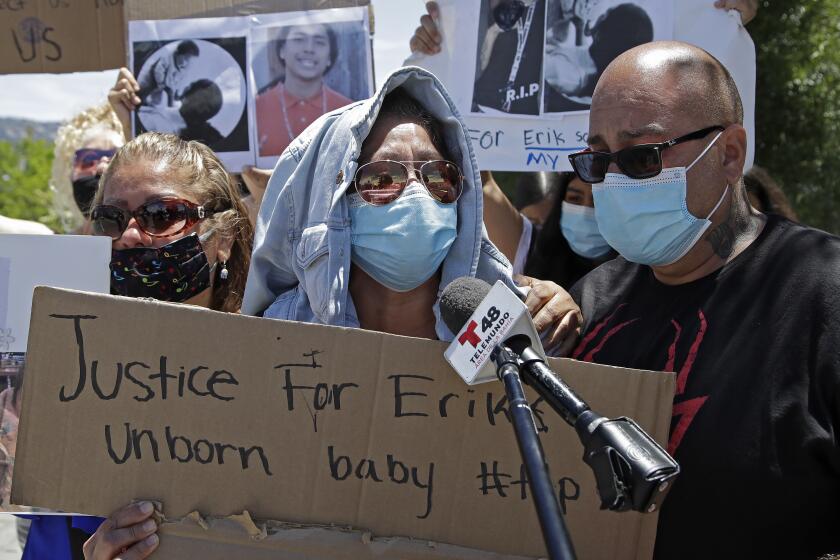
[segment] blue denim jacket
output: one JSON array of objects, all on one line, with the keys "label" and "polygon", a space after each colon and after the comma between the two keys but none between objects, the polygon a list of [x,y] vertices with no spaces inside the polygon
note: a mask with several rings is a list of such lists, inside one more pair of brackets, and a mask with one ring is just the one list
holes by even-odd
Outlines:
[{"label": "blue denim jacket", "polygon": [[[459,276],[474,276],[493,284],[500,278],[513,288],[510,263],[488,239],[482,220],[482,188],[476,160],[467,129],[448,93],[434,75],[420,68],[406,67],[394,71],[372,98],[352,104],[322,116],[293,141],[281,156],[270,180],[258,216],[254,247],[242,309],[242,313],[282,319],[358,328],[359,322],[348,290],[351,258],[351,234],[349,208],[345,195],[358,166],[357,161],[363,143],[377,117],[384,95],[401,86],[442,123],[446,145],[465,176],[463,192],[458,202],[458,234],[442,265],[440,291]],[[453,335],[442,321],[437,302],[434,308],[437,335],[442,340],[451,340]]]}]

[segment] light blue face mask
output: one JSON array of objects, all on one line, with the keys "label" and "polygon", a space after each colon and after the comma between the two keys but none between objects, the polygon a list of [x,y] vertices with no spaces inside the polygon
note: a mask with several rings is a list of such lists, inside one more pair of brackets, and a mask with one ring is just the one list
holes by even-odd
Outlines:
[{"label": "light blue face mask", "polygon": [[408,185],[400,197],[385,206],[375,206],[365,203],[355,192],[349,196],[351,225],[352,262],[378,282],[394,291],[403,292],[417,288],[437,272],[457,234],[457,204],[443,204],[434,200],[419,182]]},{"label": "light blue face mask", "polygon": [[596,259],[604,256],[610,252],[611,248],[599,231],[594,208],[573,204],[563,201],[560,223],[563,234],[571,249],[579,256],[590,259]]},{"label": "light blue face mask", "polygon": [[665,266],[678,261],[696,244],[711,224],[709,218],[718,208],[728,192],[728,185],[715,206],[706,218],[697,218],[689,212],[686,201],[687,183],[686,174],[706,153],[723,133],[719,133],[688,167],[664,168],[660,174],[648,179],[634,179],[622,174],[607,173],[604,182],[592,186],[596,218],[599,230],[609,245],[629,261],[652,266]]}]

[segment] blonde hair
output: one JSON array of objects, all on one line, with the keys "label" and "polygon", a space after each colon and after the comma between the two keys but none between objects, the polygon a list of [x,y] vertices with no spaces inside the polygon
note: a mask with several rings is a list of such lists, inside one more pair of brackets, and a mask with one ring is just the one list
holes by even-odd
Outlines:
[{"label": "blonde hair", "polygon": [[59,128],[56,135],[50,187],[53,201],[53,210],[66,233],[82,226],[84,219],[74,200],[71,178],[76,150],[81,149],[94,131],[99,130],[113,133],[123,139],[123,129],[116,114],[107,102],[81,111]]},{"label": "blonde hair", "polygon": [[221,267],[217,266],[212,290],[211,309],[229,312],[237,312],[241,306],[250,260],[253,237],[253,231],[236,183],[213,151],[205,145],[195,141],[186,141],[172,134],[149,132],[137,137],[118,150],[101,179],[93,205],[101,204],[106,184],[122,166],[144,162],[155,166],[166,165],[175,184],[194,196],[197,202],[214,211],[214,215],[202,224],[202,231],[214,230],[214,237],[232,239],[231,251],[226,263],[229,273],[227,281],[220,281],[219,274]]}]

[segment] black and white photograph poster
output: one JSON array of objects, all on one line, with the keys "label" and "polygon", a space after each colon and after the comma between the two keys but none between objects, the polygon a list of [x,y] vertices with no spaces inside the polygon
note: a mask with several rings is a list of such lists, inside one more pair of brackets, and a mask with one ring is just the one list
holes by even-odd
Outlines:
[{"label": "black and white photograph poster", "polygon": [[364,7],[347,8],[265,15],[259,16],[261,25],[251,30],[251,67],[255,97],[255,146],[258,167],[272,167],[287,145],[321,115],[370,96],[373,92],[373,69],[368,12]]},{"label": "black and white photograph poster", "polygon": [[543,113],[560,113],[589,110],[595,85],[606,67],[620,54],[632,48],[654,40],[670,39],[673,35],[672,0],[546,0],[545,46],[543,60]]},{"label": "black and white photograph poster", "polygon": [[238,171],[243,165],[254,163],[247,72],[248,50],[247,34],[249,26],[246,18],[203,18],[153,21],[133,21],[129,23],[130,65],[140,87],[141,104],[134,113],[133,132],[135,136],[150,131],[173,133],[187,140],[201,141],[215,151],[229,170]]},{"label": "black and white photograph poster", "polygon": [[[439,14],[436,23],[442,38],[440,53],[432,55],[413,53],[403,64],[423,67],[437,76],[463,115],[480,169],[507,171],[571,171],[568,155],[587,146],[592,90],[605,67],[620,54],[633,46],[653,40],[680,40],[702,47],[723,63],[733,76],[744,104],[744,124],[750,139],[754,138],[755,79],[755,47],[737,12],[718,9],[711,0],[438,0]],[[751,165],[753,141],[748,142],[747,162]]]},{"label": "black and white photograph poster", "polygon": [[546,8],[546,0],[482,0],[478,20],[478,34],[475,77],[472,108],[473,112],[491,114],[540,115],[542,65]]}]

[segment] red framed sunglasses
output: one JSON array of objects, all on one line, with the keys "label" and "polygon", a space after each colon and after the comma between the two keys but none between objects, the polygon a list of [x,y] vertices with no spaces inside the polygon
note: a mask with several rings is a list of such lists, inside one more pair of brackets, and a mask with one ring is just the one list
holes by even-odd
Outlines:
[{"label": "red framed sunglasses", "polygon": [[91,220],[94,234],[108,236],[115,240],[119,239],[126,229],[131,218],[135,219],[140,229],[150,236],[155,237],[169,237],[183,232],[202,220],[213,216],[215,212],[205,207],[186,200],[175,198],[167,198],[147,202],[130,211],[111,205],[99,205],[93,208],[91,215]]},{"label": "red framed sunglasses", "polygon": [[[412,174],[422,183],[432,198],[443,204],[451,204],[456,202],[460,196],[463,188],[463,176],[457,165],[447,160],[411,161],[378,160],[361,165],[356,172],[353,183],[356,190],[364,202],[376,206],[386,205],[397,199],[404,191]],[[411,169],[405,164],[413,164]],[[413,166],[421,163],[418,168]]]},{"label": "red framed sunglasses", "polygon": [[112,149],[108,150],[90,149],[85,148],[85,149],[76,150],[74,160],[74,167],[80,170],[85,171],[96,166],[104,157],[112,158],[117,151]]}]

